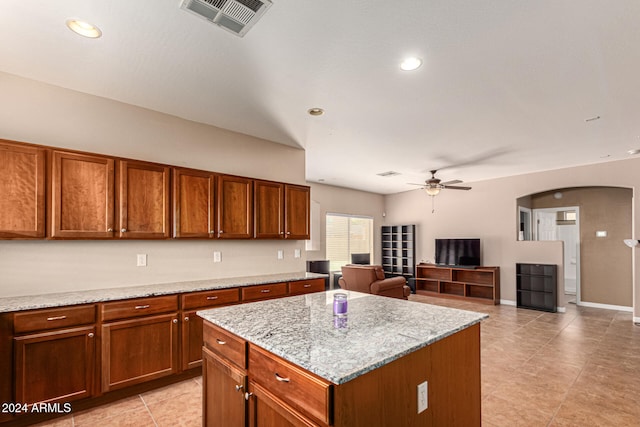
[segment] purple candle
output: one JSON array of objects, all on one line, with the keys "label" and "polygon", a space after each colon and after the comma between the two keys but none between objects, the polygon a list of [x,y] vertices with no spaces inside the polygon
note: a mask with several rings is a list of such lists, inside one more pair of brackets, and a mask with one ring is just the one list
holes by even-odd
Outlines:
[{"label": "purple candle", "polygon": [[347,294],[343,293],[336,293],[334,295],[333,308],[333,312],[335,316],[346,316],[347,314],[348,301],[347,300]]}]

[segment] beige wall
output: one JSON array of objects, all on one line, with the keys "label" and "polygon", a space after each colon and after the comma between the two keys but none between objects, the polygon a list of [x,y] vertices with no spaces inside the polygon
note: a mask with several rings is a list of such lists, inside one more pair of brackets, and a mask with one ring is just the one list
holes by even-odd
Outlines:
[{"label": "beige wall", "polygon": [[[562,242],[545,242],[517,241],[517,206],[516,201],[519,197],[559,188],[591,186],[607,186],[635,189],[640,183],[640,157],[625,160],[470,183],[474,188],[470,191],[444,191],[435,198],[435,213],[431,214],[431,200],[421,189],[392,195],[385,197],[386,222],[399,223],[416,223],[418,227],[417,260],[434,260],[434,238],[439,237],[477,237],[482,238],[483,264],[501,266],[501,296],[503,300],[515,301],[515,263],[520,262],[552,263],[560,266],[559,277],[564,277],[562,254]],[[634,274],[633,283],[633,298],[623,305],[635,306],[634,317],[640,319],[640,297],[638,276]],[[633,215],[632,229],[637,231],[640,220],[638,216],[638,198],[634,198],[632,203]],[[627,255],[635,267],[639,251],[627,248]]]},{"label": "beige wall", "polygon": [[[0,138],[74,149],[253,177],[301,184],[305,184],[305,158],[302,150],[182,119],[153,111],[5,74],[0,72]],[[285,242],[259,241],[0,241],[0,297],[186,280],[298,271],[305,271],[304,241]],[[148,267],[135,267],[137,253],[148,253]],[[222,251],[222,262],[213,264],[213,251]],[[285,250],[285,260],[277,260],[277,249]],[[294,249],[302,249],[302,258],[293,258]]]},{"label": "beige wall", "polygon": [[[632,190],[627,188],[589,187],[587,188],[576,188],[558,189],[562,194],[562,199],[556,199],[553,191],[532,195],[531,200],[533,209],[551,208],[571,206],[579,206],[580,248],[580,295],[581,301],[620,306],[632,306],[632,261],[629,248],[620,242],[632,235]],[[596,231],[607,231],[607,237],[596,237]]]},{"label": "beige wall", "polygon": [[381,263],[381,227],[383,224],[384,200],[384,196],[377,194],[348,189],[315,183],[308,183],[311,187],[311,199],[319,203],[320,207],[320,214],[318,219],[320,224],[320,235],[319,237],[320,249],[316,251],[307,251],[307,259],[312,260],[322,260],[326,259],[326,213],[340,213],[344,214],[368,216],[373,217],[374,223],[374,241],[373,245],[375,263]]}]

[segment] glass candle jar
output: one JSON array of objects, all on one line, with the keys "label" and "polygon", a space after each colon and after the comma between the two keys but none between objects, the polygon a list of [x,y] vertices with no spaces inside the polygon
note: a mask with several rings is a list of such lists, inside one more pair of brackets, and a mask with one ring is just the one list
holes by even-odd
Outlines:
[{"label": "glass candle jar", "polygon": [[348,301],[347,300],[347,293],[335,293],[333,303],[333,312],[334,316],[346,316],[347,314]]}]

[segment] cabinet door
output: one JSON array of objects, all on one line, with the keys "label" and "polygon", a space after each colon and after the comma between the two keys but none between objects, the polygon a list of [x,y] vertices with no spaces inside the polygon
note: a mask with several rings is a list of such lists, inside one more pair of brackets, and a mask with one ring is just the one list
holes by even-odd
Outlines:
[{"label": "cabinet door", "polygon": [[119,162],[118,178],[119,238],[134,238],[146,239],[170,237],[169,205],[170,201],[169,192],[170,168],[162,165],[124,160]]},{"label": "cabinet door", "polygon": [[175,168],[173,178],[173,202],[174,238],[215,238],[217,231],[214,224],[215,218],[215,175],[209,172]]},{"label": "cabinet door", "polygon": [[252,180],[246,178],[222,175],[218,179],[218,204],[217,208],[218,222],[218,238],[231,239],[251,238],[253,235],[253,213]]},{"label": "cabinet door", "polygon": [[255,237],[269,239],[284,238],[284,185],[279,183],[263,181],[254,181],[255,221]]},{"label": "cabinet door", "polygon": [[248,388],[250,394],[249,403],[249,427],[273,426],[284,427],[316,427],[324,425],[316,423],[302,415],[262,387],[253,381],[249,381]]},{"label": "cabinet door", "polygon": [[54,151],[52,155],[51,170],[51,237],[58,238],[109,238],[114,236],[114,160],[108,157],[76,154]]},{"label": "cabinet door", "polygon": [[144,382],[177,373],[178,369],[178,322],[176,313],[147,317],[105,324],[102,325],[102,391],[105,392]]},{"label": "cabinet door", "polygon": [[37,148],[0,141],[0,238],[45,238],[45,150]]},{"label": "cabinet door", "polygon": [[289,239],[304,240],[310,238],[310,188],[301,186],[285,185],[285,199],[286,203],[285,214],[285,238]]},{"label": "cabinet door", "polygon": [[91,396],[93,383],[95,362],[95,328],[91,326],[28,335],[14,338],[15,360],[15,401],[23,403],[50,402],[60,401],[66,402]]},{"label": "cabinet door", "polygon": [[203,331],[203,319],[196,314],[197,310],[184,312],[182,322],[182,370],[186,370],[198,367],[202,365]]},{"label": "cabinet door", "polygon": [[202,348],[204,365],[203,366],[203,422],[205,427],[244,427],[246,418],[246,401],[244,396],[246,385],[246,373],[225,361],[206,348]]}]

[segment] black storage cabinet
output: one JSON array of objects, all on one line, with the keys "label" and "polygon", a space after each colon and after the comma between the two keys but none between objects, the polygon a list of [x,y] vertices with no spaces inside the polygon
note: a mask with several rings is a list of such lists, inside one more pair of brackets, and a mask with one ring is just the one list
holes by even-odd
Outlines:
[{"label": "black storage cabinet", "polygon": [[517,307],[522,308],[533,309],[551,312],[557,312],[557,266],[548,264],[534,264],[516,263],[517,295]]}]

